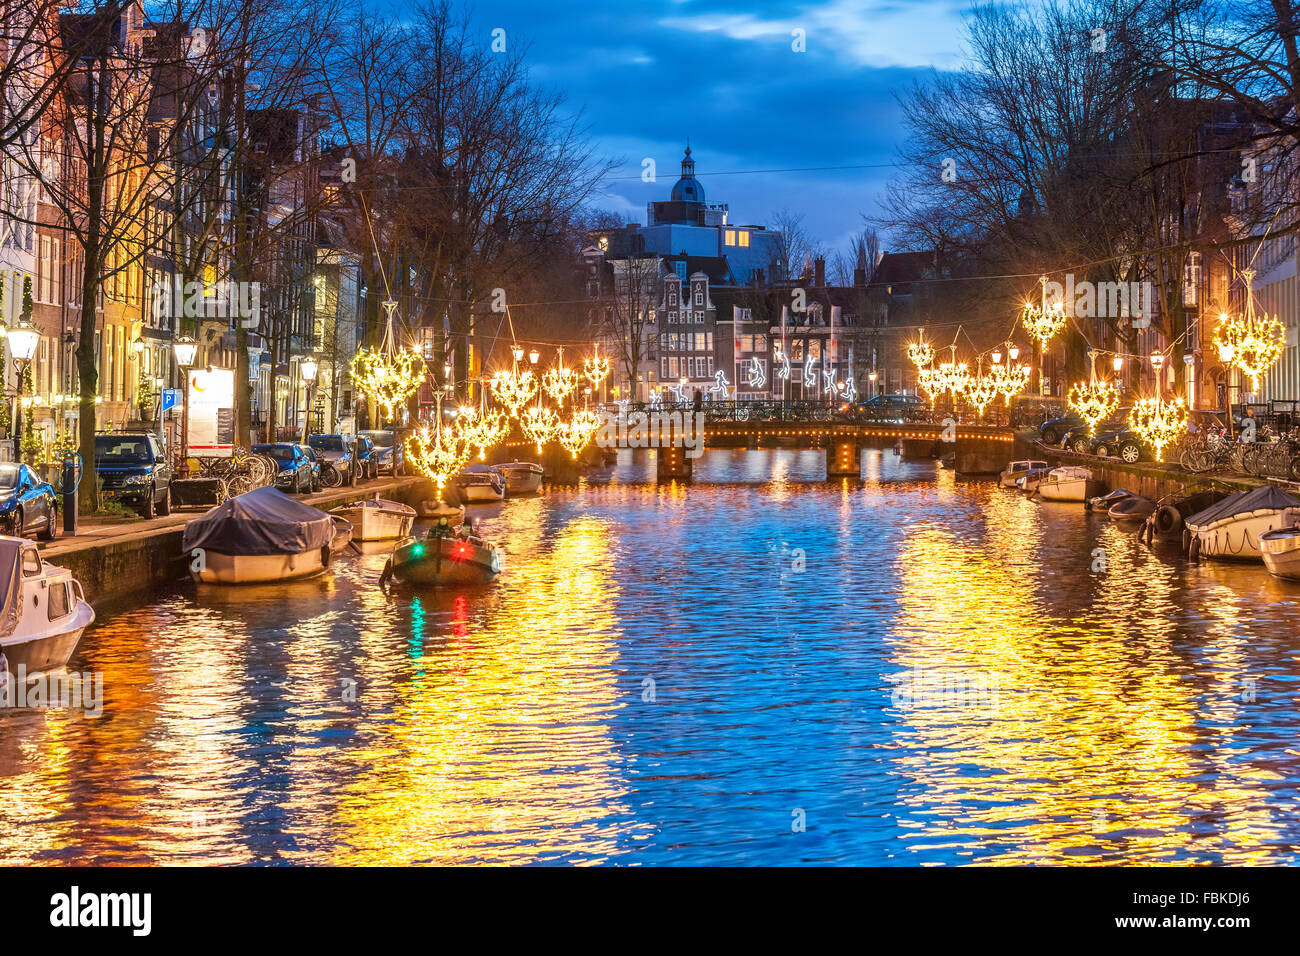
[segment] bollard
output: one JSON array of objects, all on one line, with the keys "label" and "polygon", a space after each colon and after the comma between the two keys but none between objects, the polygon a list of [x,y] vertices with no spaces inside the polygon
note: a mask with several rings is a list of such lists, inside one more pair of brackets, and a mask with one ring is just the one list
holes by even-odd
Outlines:
[{"label": "bollard", "polygon": [[76,455],[66,453],[63,460],[62,479],[63,536],[76,536],[78,527],[77,480]]}]

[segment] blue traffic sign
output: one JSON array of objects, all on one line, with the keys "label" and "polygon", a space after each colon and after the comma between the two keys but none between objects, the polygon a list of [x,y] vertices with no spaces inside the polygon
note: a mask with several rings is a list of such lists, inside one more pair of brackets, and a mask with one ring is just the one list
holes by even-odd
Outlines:
[{"label": "blue traffic sign", "polygon": [[181,404],[181,389],[162,389],[160,411],[164,412]]}]

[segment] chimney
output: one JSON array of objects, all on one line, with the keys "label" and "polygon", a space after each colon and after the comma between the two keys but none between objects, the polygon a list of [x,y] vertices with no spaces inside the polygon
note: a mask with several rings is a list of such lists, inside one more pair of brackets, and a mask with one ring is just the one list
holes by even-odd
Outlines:
[{"label": "chimney", "polygon": [[855,268],[853,281],[856,288],[865,287],[866,285],[866,268]]},{"label": "chimney", "polygon": [[823,257],[819,256],[814,259],[814,288],[825,288],[825,261]]}]

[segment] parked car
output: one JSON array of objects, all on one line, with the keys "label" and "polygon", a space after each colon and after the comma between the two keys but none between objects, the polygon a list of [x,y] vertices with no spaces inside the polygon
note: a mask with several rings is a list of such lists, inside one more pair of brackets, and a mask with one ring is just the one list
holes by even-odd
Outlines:
[{"label": "parked car", "polygon": [[56,524],[56,497],[53,487],[38,477],[27,465],[15,463],[0,463],[0,525],[8,535],[23,537],[33,534],[42,541],[54,538]]},{"label": "parked car", "polygon": [[358,463],[358,468],[361,475],[368,479],[374,479],[378,477],[379,465],[379,459],[378,450],[372,440],[364,435],[356,437],[352,443],[354,460]]},{"label": "parked car", "polygon": [[1067,431],[1085,423],[1082,418],[1076,415],[1067,415],[1063,417],[1051,419],[1043,422],[1039,429],[1040,438],[1045,444],[1054,445],[1059,443]]},{"label": "parked car", "polygon": [[153,518],[156,514],[167,515],[171,514],[171,484],[173,470],[158,436],[151,433],[97,434],[94,440],[95,467],[100,483],[100,494],[104,499],[119,501],[135,509],[145,518]]},{"label": "parked car", "polygon": [[285,488],[296,494],[316,487],[315,462],[309,457],[307,447],[288,442],[253,445],[252,451],[257,454],[264,455],[274,460],[277,464],[276,487]]},{"label": "parked car", "polygon": [[1145,458],[1149,459],[1151,455],[1142,439],[1129,426],[1123,426],[1101,432],[1091,441],[1091,453],[1104,457],[1117,457],[1128,463],[1135,463]]},{"label": "parked car", "polygon": [[309,435],[308,444],[318,460],[326,461],[341,474],[343,483],[355,485],[358,475],[358,469],[354,461],[352,444],[345,436],[337,434]]},{"label": "parked car", "polygon": [[368,438],[374,444],[377,456],[377,473],[384,472],[394,476],[403,470],[403,461],[402,450],[395,437],[395,433],[390,430],[364,430],[358,433],[360,437]]},{"label": "parked car", "polygon": [[301,443],[296,446],[304,453],[311,465],[311,483],[310,488],[312,492],[320,491],[324,485],[322,473],[322,459],[310,445]]},{"label": "parked car", "polygon": [[887,421],[915,421],[928,415],[930,411],[930,404],[919,396],[898,393],[879,395],[852,403],[846,403],[839,408],[841,415],[850,420]]},{"label": "parked car", "polygon": [[[1086,423],[1081,423],[1065,432],[1060,442],[1061,447],[1079,453],[1091,453],[1094,436],[1090,431]],[[1122,410],[1120,414],[1106,422],[1097,424],[1096,434],[1115,431],[1125,427],[1126,410]]]}]

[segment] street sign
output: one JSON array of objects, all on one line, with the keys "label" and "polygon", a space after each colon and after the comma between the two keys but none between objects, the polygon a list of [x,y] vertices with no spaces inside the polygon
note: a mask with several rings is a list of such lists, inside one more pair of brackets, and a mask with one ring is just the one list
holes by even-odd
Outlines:
[{"label": "street sign", "polygon": [[181,389],[162,389],[160,411],[164,412],[181,404]]}]

